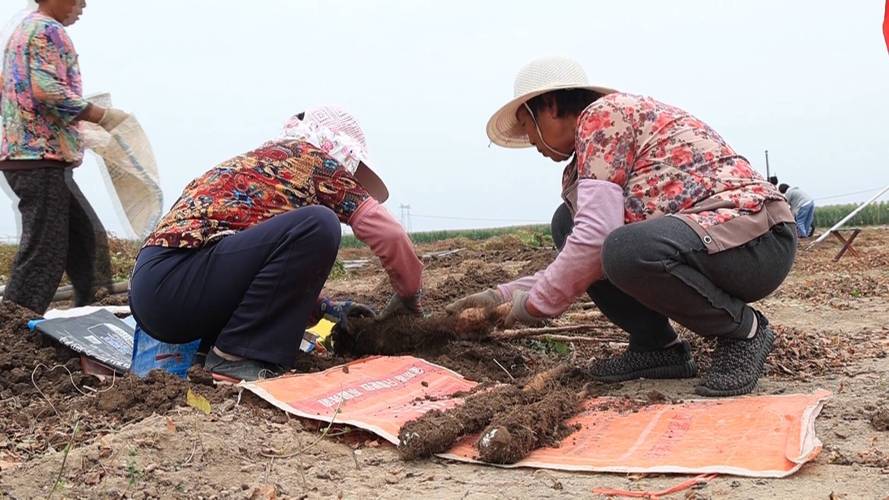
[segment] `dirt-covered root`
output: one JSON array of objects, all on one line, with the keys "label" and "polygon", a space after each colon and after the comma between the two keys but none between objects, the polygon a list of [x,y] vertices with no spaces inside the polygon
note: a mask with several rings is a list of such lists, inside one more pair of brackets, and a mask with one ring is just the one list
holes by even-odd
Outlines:
[{"label": "dirt-covered root", "polygon": [[499,386],[487,391],[477,392],[468,396],[461,405],[446,411],[433,410],[416,419],[405,424],[399,432],[399,450],[403,458],[408,460],[428,457],[448,450],[460,439],[467,435],[478,432],[500,415],[524,411],[530,405],[547,396],[552,390],[572,392],[577,391],[563,388],[568,379],[576,374],[576,370],[566,364],[560,365],[535,375],[521,388],[514,385]]},{"label": "dirt-covered root", "polygon": [[392,355],[413,352],[422,352],[442,346],[453,337],[454,318],[419,318],[404,316],[398,316],[383,320],[365,319],[351,319],[349,332],[337,329],[333,333],[334,350],[338,355]]},{"label": "dirt-covered root", "polygon": [[398,449],[403,459],[410,460],[424,458],[447,451],[462,437],[479,431],[485,427],[496,414],[521,405],[527,400],[529,394],[522,392],[517,386],[510,385],[496,387],[487,391],[473,394],[467,397],[461,405],[446,411],[433,410],[414,420],[408,422],[400,429]]},{"label": "dirt-covered root", "polygon": [[572,377],[575,377],[581,373],[577,368],[565,363],[563,363],[547,370],[536,374],[523,384],[523,390],[529,393],[545,391],[548,387],[553,386],[557,387],[563,381]]},{"label": "dirt-covered root", "polygon": [[491,463],[504,464],[511,464],[519,461],[535,449],[556,444],[576,429],[567,427],[564,422],[578,413],[584,394],[570,390],[552,391],[539,400],[526,406],[514,407],[492,419],[490,424],[483,432],[477,443],[480,460]]},{"label": "dirt-covered root", "polygon": [[496,307],[484,308],[472,308],[461,311],[456,317],[456,321],[454,326],[455,334],[462,339],[479,339],[488,337],[495,326],[503,320],[509,312],[512,306],[511,303],[505,303]]},{"label": "dirt-covered root", "polygon": [[502,311],[493,309],[469,309],[458,315],[438,316],[423,318],[404,316],[391,317],[383,320],[365,319],[351,319],[349,331],[338,329],[333,334],[334,349],[337,354],[346,355],[390,355],[415,352],[427,352],[442,346],[453,340],[481,340],[488,337],[498,319],[502,317]]}]

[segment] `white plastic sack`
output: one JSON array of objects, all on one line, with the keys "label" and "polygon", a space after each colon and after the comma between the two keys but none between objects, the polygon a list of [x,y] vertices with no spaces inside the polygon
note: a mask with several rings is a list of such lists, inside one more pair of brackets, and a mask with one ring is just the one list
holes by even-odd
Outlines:
[{"label": "white plastic sack", "polygon": [[44,319],[70,318],[88,315],[96,312],[100,310],[105,310],[115,315],[122,314],[130,314],[130,306],[83,306],[67,309],[60,309],[54,308],[49,310],[43,315]]},{"label": "white plastic sack", "polygon": [[[96,160],[111,189],[112,198],[121,218],[138,238],[144,238],[157,224],[162,214],[163,199],[155,157],[147,136],[136,118],[132,115],[109,133],[99,126],[83,121],[80,126],[85,148],[94,152],[97,156]],[[111,107],[110,95],[102,94],[88,98],[91,102],[104,107]]]}]

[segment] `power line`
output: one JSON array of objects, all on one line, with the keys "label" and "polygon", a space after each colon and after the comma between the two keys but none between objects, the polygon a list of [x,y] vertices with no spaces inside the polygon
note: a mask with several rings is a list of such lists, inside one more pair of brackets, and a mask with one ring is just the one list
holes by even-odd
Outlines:
[{"label": "power line", "polygon": [[[550,222],[531,219],[502,218],[468,217],[420,214],[410,213],[410,205],[400,205],[401,213],[402,225],[408,228],[412,218],[470,221],[491,222],[510,222],[536,224],[547,224]],[[814,198],[816,201],[839,198],[861,194],[877,192],[881,188],[872,188],[864,190],[847,193]]]},{"label": "power line", "polygon": [[448,216],[432,215],[411,214],[412,217],[436,219],[462,220],[471,221],[505,222],[520,222],[540,224],[545,224],[549,222],[527,219],[492,218],[480,218],[468,217]]},{"label": "power line", "polygon": [[815,201],[830,199],[840,198],[859,194],[870,193],[878,191],[881,188],[870,188],[872,189],[863,190],[849,193],[834,195],[826,196],[824,197],[814,198]]}]

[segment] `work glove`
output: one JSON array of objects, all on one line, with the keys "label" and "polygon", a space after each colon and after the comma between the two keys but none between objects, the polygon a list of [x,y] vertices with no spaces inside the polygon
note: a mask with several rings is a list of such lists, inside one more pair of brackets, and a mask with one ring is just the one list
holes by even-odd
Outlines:
[{"label": "work glove", "polygon": [[324,299],[319,302],[319,316],[336,324],[333,328],[350,334],[350,329],[349,320],[356,318],[376,318],[376,312],[369,306],[349,300],[343,301],[333,301],[328,299]]},{"label": "work glove", "polygon": [[465,297],[448,304],[444,309],[450,314],[456,314],[468,308],[493,308],[507,301],[497,289],[488,289]]},{"label": "work glove", "polygon": [[513,294],[512,301],[512,306],[509,312],[502,320],[502,326],[506,328],[510,328],[518,324],[522,324],[534,327],[542,325],[547,318],[534,316],[529,313],[527,309],[527,304],[529,296],[528,291],[518,291]]},{"label": "work glove", "polygon": [[405,315],[410,316],[423,316],[423,312],[421,304],[421,292],[418,292],[412,296],[406,297],[400,297],[397,293],[393,294],[382,312],[379,314],[378,319],[383,320],[392,317]]},{"label": "work glove", "polygon": [[127,113],[116,108],[107,108],[102,118],[97,124],[109,132],[118,126],[128,118],[131,116]]}]

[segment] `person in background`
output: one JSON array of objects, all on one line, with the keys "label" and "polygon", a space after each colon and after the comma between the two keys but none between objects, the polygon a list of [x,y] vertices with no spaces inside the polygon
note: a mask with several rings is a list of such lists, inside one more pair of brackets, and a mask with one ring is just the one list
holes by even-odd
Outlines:
[{"label": "person in background", "polygon": [[515,97],[494,114],[486,127],[491,141],[506,148],[534,147],[543,156],[557,162],[570,160],[562,176],[563,202],[552,219],[552,238],[561,252],[544,271],[464,298],[448,306],[449,311],[512,302],[511,311],[503,322],[533,324],[561,315],[585,290],[607,318],[629,333],[629,348],[617,357],[592,361],[588,371],[595,380],[614,382],[642,378],[690,378],[698,373],[687,341],[680,339],[669,321],[674,320],[699,335],[717,339],[713,365],[694,390],[703,396],[727,396],[748,393],[755,387],[775,338],[764,315],[747,305],[772,293],[791,270],[797,247],[791,209],[775,187],[765,180],[709,126],[682,109],[649,98],[589,84],[581,65],[567,58],[542,58],[523,67],[515,81]]},{"label": "person in background", "polygon": [[137,258],[131,280],[130,307],[142,330],[161,342],[178,344],[202,339],[200,352],[206,352],[205,366],[217,381],[232,382],[272,377],[290,369],[296,359],[305,329],[324,317],[335,320],[338,328],[346,328],[350,316],[374,316],[369,307],[350,302],[335,302],[319,296],[334,263],[341,240],[341,223],[350,225],[356,237],[368,245],[380,259],[395,292],[380,317],[422,314],[420,300],[423,267],[406,232],[381,204],[388,198],[388,189],[370,168],[364,134],[355,118],[340,107],[315,107],[290,119],[279,138],[222,163],[191,182],[145,242]]},{"label": "person in background", "polygon": [[804,238],[811,237],[814,232],[814,224],[815,206],[814,199],[798,187],[791,187],[785,183],[779,184],[779,191],[784,195],[791,207],[795,219],[799,237]]},{"label": "person in background", "polygon": [[38,9],[26,17],[11,34],[4,52],[0,108],[3,124],[2,144],[0,148],[0,169],[17,198],[22,225],[19,246],[3,298],[40,314],[46,311],[65,271],[74,287],[74,306],[91,304],[98,288],[110,284],[111,269],[105,229],[73,180],[73,169],[82,163],[83,148],[77,126],[80,121],[94,122],[109,131],[129,116],[120,110],[103,108],[89,103],[83,98],[78,56],[65,28],[77,22],[87,4],[82,0],[37,0]]}]

